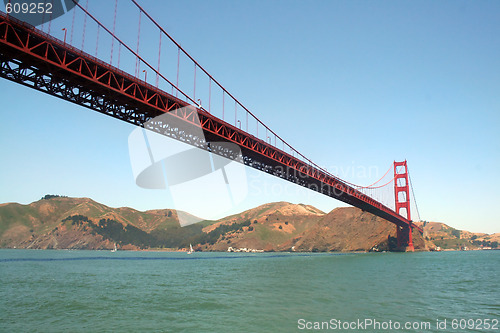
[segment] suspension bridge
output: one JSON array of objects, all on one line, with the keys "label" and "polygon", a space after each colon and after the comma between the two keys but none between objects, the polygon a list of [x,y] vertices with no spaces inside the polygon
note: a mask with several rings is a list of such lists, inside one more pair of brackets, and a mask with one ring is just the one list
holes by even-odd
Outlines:
[{"label": "suspension bridge", "polygon": [[[117,34],[118,0],[114,4],[114,12],[100,15],[112,19],[110,23],[89,9],[89,0],[84,4],[73,0],[73,9],[60,18],[67,17],[67,26],[57,30],[50,17],[36,27],[14,17],[12,12],[16,7],[10,6],[11,12],[0,12],[0,76],[9,80],[138,126],[145,127],[189,144],[238,161],[248,166],[318,192],[369,212],[396,225],[398,246],[413,251],[412,229],[422,233],[422,229],[411,220],[410,198],[411,182],[406,161],[394,162],[386,174],[376,182],[368,186],[360,186],[341,179],[325,170],[292,147],[289,143],[262,122],[211,75],[135,0],[129,2],[138,16],[137,37],[135,43]],[[184,123],[182,132],[170,124],[159,124],[150,121],[167,112]],[[375,199],[377,190],[388,188],[393,191],[392,202],[385,202]],[[215,143],[228,142],[236,144],[241,150],[236,153]],[[193,135],[189,128],[202,127],[204,137]],[[162,68],[165,57],[170,57],[169,64],[177,64],[172,68]],[[152,46],[145,48],[144,44],[149,42]],[[150,29],[145,31],[146,23]]]}]

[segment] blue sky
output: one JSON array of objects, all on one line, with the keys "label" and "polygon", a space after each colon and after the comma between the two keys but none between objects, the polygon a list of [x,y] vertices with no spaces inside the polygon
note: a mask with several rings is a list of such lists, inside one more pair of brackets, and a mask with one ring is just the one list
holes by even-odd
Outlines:
[{"label": "blue sky", "polygon": [[[493,210],[500,200],[498,167],[500,160],[500,1],[191,1],[140,1],[143,5],[188,52],[249,109],[300,152],[350,182],[367,185],[380,178],[393,161],[407,159],[421,218],[446,223],[457,228],[478,232],[500,232],[500,220]],[[2,120],[0,127],[2,150],[0,202],[29,203],[48,193],[91,198],[113,207],[128,206],[141,210],[172,207],[169,191],[140,189],[134,183],[128,153],[127,138],[134,128],[130,125],[2,79],[0,83]],[[343,204],[339,202],[247,168],[249,191],[247,199],[232,211],[240,211],[272,200],[311,204],[327,212]],[[136,44],[138,15],[131,5],[121,2],[118,12],[117,30],[132,46]],[[140,52],[156,60],[158,35],[142,18]],[[112,24],[112,1],[105,3],[90,0],[89,8]],[[61,27],[70,27],[72,18],[70,12],[52,23],[51,33],[62,39]],[[94,55],[97,34],[88,23],[84,50]],[[98,57],[109,61],[109,45],[101,31]],[[171,78],[174,66],[165,48],[162,71]],[[74,44],[79,46],[78,33],[74,27]],[[150,71],[148,81],[154,84],[154,75]],[[207,89],[197,87],[198,94]]]}]

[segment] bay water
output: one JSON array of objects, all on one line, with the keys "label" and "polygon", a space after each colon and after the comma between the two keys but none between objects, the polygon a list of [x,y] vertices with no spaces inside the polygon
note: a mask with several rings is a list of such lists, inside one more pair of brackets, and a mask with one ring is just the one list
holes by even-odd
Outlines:
[{"label": "bay water", "polygon": [[500,251],[335,254],[331,253],[208,253],[132,252],[2,249],[0,253],[0,332],[296,332],[320,329],[325,331],[412,332],[500,332],[500,324],[494,325],[500,318]]}]

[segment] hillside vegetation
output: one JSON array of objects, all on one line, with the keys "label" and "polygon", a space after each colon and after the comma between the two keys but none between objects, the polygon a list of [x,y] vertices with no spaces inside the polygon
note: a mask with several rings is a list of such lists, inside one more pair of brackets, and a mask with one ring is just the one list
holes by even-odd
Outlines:
[{"label": "hillside vegetation", "polygon": [[427,243],[429,248],[434,249],[438,248],[443,249],[461,250],[470,249],[494,249],[498,248],[500,241],[500,233],[493,234],[477,233],[456,229],[443,223],[435,222],[420,222],[419,225],[423,227],[424,231],[423,237]]}]

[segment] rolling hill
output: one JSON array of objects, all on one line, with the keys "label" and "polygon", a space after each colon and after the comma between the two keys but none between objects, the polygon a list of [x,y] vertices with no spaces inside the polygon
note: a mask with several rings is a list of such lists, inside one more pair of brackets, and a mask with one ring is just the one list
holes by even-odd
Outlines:
[{"label": "rolling hill", "polygon": [[[396,250],[395,225],[354,207],[337,208],[328,213],[323,212],[313,206],[283,202],[270,203],[215,221],[205,221],[184,227],[179,226],[177,211],[172,209],[151,210],[143,212],[127,207],[112,208],[87,198],[72,198],[48,195],[40,200],[27,205],[8,203],[0,205],[0,248],[64,249],[112,249],[116,243],[120,249],[162,249],[179,250],[187,248],[191,244],[199,251],[226,251],[230,248],[272,251],[345,251]],[[416,251],[437,248],[457,248],[464,247],[474,248],[498,246],[499,235],[475,234],[454,229],[442,223],[428,222],[422,224],[424,231],[423,237],[415,231],[413,237]]]},{"label": "rolling hill", "polygon": [[440,222],[416,222],[423,228],[424,232],[423,236],[429,248],[434,249],[438,248],[443,249],[457,250],[464,249],[483,249],[498,248],[500,241],[500,233],[491,234],[479,233],[475,233],[463,230],[459,230]]}]

